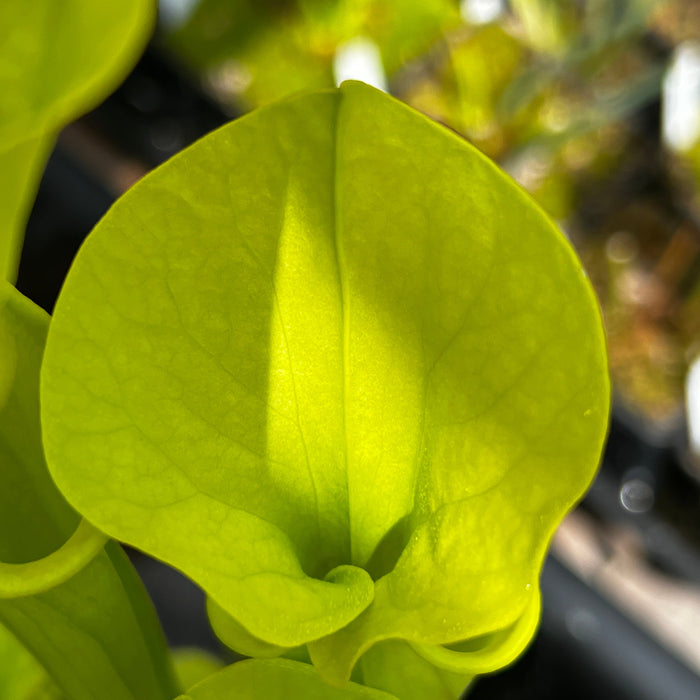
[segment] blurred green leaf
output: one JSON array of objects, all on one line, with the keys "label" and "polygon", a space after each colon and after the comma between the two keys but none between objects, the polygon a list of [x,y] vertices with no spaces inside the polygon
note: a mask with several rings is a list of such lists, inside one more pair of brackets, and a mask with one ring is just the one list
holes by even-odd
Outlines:
[{"label": "blurred green leaf", "polygon": [[25,223],[44,164],[59,129],[104,98],[126,74],[140,53],[152,29],[155,12],[155,0],[129,0],[118,2],[92,2],[88,0],[31,0],[5,0],[0,5],[0,104],[0,255],[0,276],[15,282]]},{"label": "blurred green leaf", "polygon": [[312,666],[287,659],[276,659],[272,660],[249,660],[235,663],[191,688],[185,695],[180,696],[175,700],[220,700],[225,697],[234,697],[243,700],[267,700],[271,698],[302,698],[306,700],[399,700],[394,696],[374,689],[351,683],[341,688],[332,687],[324,682]]},{"label": "blurred green leaf", "polygon": [[449,56],[451,68],[454,74],[457,101],[453,123],[457,128],[471,138],[478,140],[488,137],[497,127],[497,108],[501,94],[520,68],[523,57],[523,50],[519,43],[497,25],[488,25],[475,32],[467,39],[451,46]]},{"label": "blurred green leaf", "polygon": [[390,76],[408,61],[426,50],[449,28],[459,22],[458,3],[453,0],[307,0],[253,3],[247,0],[202,0],[186,24],[167,37],[167,43],[191,64],[206,72],[223,94],[230,98],[243,98],[253,105],[264,104],[299,90],[333,86],[333,59],[339,46],[350,40],[365,36],[375,42],[383,60],[385,70]]},{"label": "blurred green leaf", "polygon": [[226,665],[217,657],[210,653],[201,649],[192,647],[186,647],[184,648],[177,648],[172,651],[172,657],[180,688],[189,688],[199,682],[219,671]]},{"label": "blurred green leaf", "polygon": [[472,674],[450,672],[435,666],[417,654],[408,643],[398,640],[388,640],[377,644],[370,648],[361,658],[356,669],[358,678],[363,684],[383,690],[403,700],[454,700],[460,697],[473,679]]},{"label": "blurred green leaf", "polygon": [[4,700],[60,700],[60,694],[52,684],[45,671],[34,658],[4,626],[0,625],[0,697]]}]

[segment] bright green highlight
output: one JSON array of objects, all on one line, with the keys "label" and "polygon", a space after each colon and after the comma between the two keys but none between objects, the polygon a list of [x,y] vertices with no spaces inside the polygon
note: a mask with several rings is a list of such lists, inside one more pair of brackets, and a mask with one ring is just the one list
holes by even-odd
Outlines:
[{"label": "bright green highlight", "polygon": [[42,592],[62,583],[82,569],[86,565],[102,550],[109,538],[94,527],[83,518],[76,530],[67,542],[57,550],[37,561],[17,564],[0,562],[0,598],[10,598],[31,595]]},{"label": "bright green highlight", "polygon": [[11,282],[15,280],[26,220],[45,163],[56,135],[62,127],[97,104],[112,91],[135,62],[152,30],[156,3],[152,0],[123,0],[119,2],[93,2],[89,0],[31,0],[4,0],[0,5],[0,95],[0,209],[0,275]]},{"label": "bright green highlight", "polygon": [[[374,688],[399,671],[393,659],[408,654],[465,685],[474,673],[508,663],[527,642],[537,623],[539,570],[554,528],[593,478],[607,426],[609,392],[603,332],[595,297],[568,243],[534,203],[496,167],[457,136],[375,89],[350,81],[338,89],[302,95],[253,113],[211,134],[148,176],[116,203],[79,252],[57,304],[42,372],[44,442],[52,475],[71,504],[101,530],[162,559],[191,576],[211,597],[210,613],[218,634],[235,648],[265,657],[305,644],[322,677],[339,686],[370,657]],[[438,648],[469,640],[469,652]]]},{"label": "bright green highlight", "polygon": [[394,695],[353,683],[349,684],[343,688],[332,688],[327,685],[310,665],[286,659],[249,660],[236,663],[209,677],[192,687],[186,694],[180,696],[175,700],[220,700],[231,696],[241,700],[266,700],[270,698],[302,698],[308,700],[396,700]]}]

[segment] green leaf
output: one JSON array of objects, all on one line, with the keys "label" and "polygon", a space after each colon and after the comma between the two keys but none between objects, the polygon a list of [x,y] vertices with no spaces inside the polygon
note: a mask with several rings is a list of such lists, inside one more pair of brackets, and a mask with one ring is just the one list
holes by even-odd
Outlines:
[{"label": "green leaf", "polygon": [[0,493],[0,562],[23,563],[40,559],[60,548],[76,528],[79,521],[77,514],[69,507],[49,476],[43,454],[41,429],[39,419],[39,371],[50,317],[8,283],[0,280],[0,376],[5,375],[4,399],[0,405]]},{"label": "green leaf", "polygon": [[280,646],[258,639],[219,606],[210,599],[207,599],[207,612],[213,630],[222,642],[241,655],[258,658],[273,658],[284,654],[290,651],[289,647]]},{"label": "green leaf", "polygon": [[225,697],[235,697],[241,700],[266,700],[270,698],[304,698],[304,700],[396,700],[395,696],[353,683],[349,684],[343,688],[335,688],[327,685],[310,665],[286,659],[249,660],[236,663],[213,675],[191,688],[186,694],[180,696],[175,700],[220,700]]},{"label": "green leaf", "polygon": [[418,655],[436,667],[452,673],[474,676],[498,670],[516,659],[532,639],[538,627],[540,614],[540,594],[536,590],[523,615],[514,623],[500,630],[495,630],[482,637],[473,638],[453,645],[449,648],[441,645],[430,646],[412,643],[411,647]]},{"label": "green leaf", "polygon": [[69,700],[138,700],[145,698],[156,700],[169,700],[179,691],[155,613],[136,573],[118,544],[110,542],[101,555],[69,581],[45,593],[0,602],[0,621],[7,626],[41,663]]},{"label": "green leaf", "polygon": [[199,682],[222,669],[225,664],[217,657],[208,652],[198,648],[185,647],[172,650],[172,657],[180,687],[183,688],[189,688]]},{"label": "green leaf", "polygon": [[69,539],[57,550],[36,561],[21,563],[12,563],[0,562],[0,598],[12,598],[32,595],[46,591],[64,582],[74,575],[90,562],[104,547],[108,539],[104,534],[97,530],[84,518]]},{"label": "green leaf", "polygon": [[[338,384],[342,339],[336,263],[332,237],[314,256],[331,283],[325,289],[310,278],[302,294],[316,296],[329,314],[320,320],[317,308],[294,307],[296,297],[272,282],[280,245],[291,247],[286,254],[297,257],[315,246],[315,231],[333,231],[334,123],[338,94],[329,91],[239,121],[232,141],[225,129],[183,156],[183,170],[164,169],[154,188],[131,190],[142,204],[133,209],[125,197],[100,225],[76,261],[77,301],[63,332],[61,313],[54,320],[59,359],[53,363],[49,347],[45,363],[45,442],[48,456],[60,444],[52,463],[62,490],[98,527],[182,569],[198,583],[253,636],[285,648],[327,635],[349,623],[371,602],[374,586],[368,573],[351,564],[345,495],[333,483],[345,482],[344,455],[328,449],[343,445],[342,384]],[[289,363],[305,362],[311,383],[296,392],[307,414],[292,403],[296,385]],[[208,172],[219,148],[234,149],[225,160],[247,162],[246,168]],[[289,314],[307,333],[290,351],[281,342]],[[116,321],[115,348],[125,342],[113,359],[102,354],[100,346]],[[202,189],[177,195],[185,173],[195,171]],[[137,226],[151,235],[134,239],[119,217],[144,217]],[[125,295],[112,299],[108,287],[125,283]],[[334,405],[317,403],[315,392],[329,393]],[[269,168],[277,153],[292,168]],[[89,295],[105,302],[105,314],[90,305]],[[268,373],[280,369],[279,380],[269,392]],[[269,142],[271,132],[280,134],[281,150]],[[241,231],[236,249],[231,248],[231,231]],[[232,191],[247,205],[232,207]],[[218,220],[214,226],[204,222],[211,211]],[[236,285],[219,285],[222,279],[237,279]],[[87,336],[75,331],[75,323],[85,326]],[[78,374],[69,357],[80,358]],[[121,336],[128,325],[131,341]],[[311,226],[305,233],[301,217]]]},{"label": "green leaf", "polygon": [[15,283],[24,236],[26,221],[36,194],[42,172],[54,142],[55,133],[32,137],[18,143],[7,145],[0,140],[0,278]]},{"label": "green leaf", "polygon": [[0,625],[0,696],[5,700],[48,700],[61,698],[56,689],[51,687],[51,683],[45,671],[35,659],[4,626]]},{"label": "green leaf", "polygon": [[[555,526],[592,480],[606,430],[609,394],[603,331],[594,294],[568,243],[534,203],[496,167],[457,136],[376,90],[352,81],[335,90],[298,96],[252,114],[206,137],[140,182],[115,205],[80,250],[56,307],[43,368],[43,421],[50,471],[70,502],[101,529],[182,569],[252,638],[281,648],[310,643],[311,658],[324,676],[341,685],[362,653],[384,639],[403,639],[423,650],[485,635],[483,652],[496,653],[487,636],[526,620],[538,601],[538,572]],[[510,661],[512,636],[500,634],[501,663]]]},{"label": "green leaf", "polygon": [[405,642],[397,640],[391,640],[377,643],[362,657],[356,670],[357,680],[368,686],[377,688],[391,693],[402,700],[456,700],[461,697],[465,689],[474,678],[471,674],[448,671],[433,665],[420,656]]},{"label": "green leaf", "polygon": [[59,129],[106,97],[123,78],[141,52],[153,25],[155,6],[154,0],[128,0],[120,2],[92,2],[88,0],[66,0],[58,3],[53,0],[5,0],[0,6],[0,25],[3,29],[0,39],[0,216],[0,275],[11,282],[15,280],[26,219],[47,157]]},{"label": "green leaf", "polygon": [[[45,593],[0,601],[0,621],[25,645],[70,700],[138,700],[143,697],[170,700],[177,691],[159,623],[141,583],[120,547],[113,541],[78,574]],[[0,411],[0,560],[17,565],[42,559],[61,547],[75,529],[79,518],[57,490],[48,473],[43,454],[39,415],[39,370],[50,317],[5,281],[0,283],[0,367],[8,382]]]}]

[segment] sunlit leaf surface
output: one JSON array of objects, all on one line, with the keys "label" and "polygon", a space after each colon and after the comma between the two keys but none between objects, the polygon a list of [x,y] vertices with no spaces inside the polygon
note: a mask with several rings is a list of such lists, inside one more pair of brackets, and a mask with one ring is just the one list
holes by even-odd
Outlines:
[{"label": "sunlit leaf surface", "polygon": [[233,635],[269,650],[310,644],[311,659],[326,679],[341,684],[365,650],[384,639],[404,639],[444,669],[468,669],[439,646],[479,636],[504,640],[502,664],[512,659],[511,629],[537,609],[539,571],[549,538],[558,522],[592,479],[606,429],[609,397],[603,334],[594,294],[567,242],[521,190],[462,139],[389,97],[360,83],[346,83],[340,89],[304,95],[258,111],[212,134],[149,175],[114,206],[79,252],[56,307],[43,367],[42,404],[46,451],[52,475],[70,502],[101,529],[180,568],[204,588],[219,609],[233,618]]}]

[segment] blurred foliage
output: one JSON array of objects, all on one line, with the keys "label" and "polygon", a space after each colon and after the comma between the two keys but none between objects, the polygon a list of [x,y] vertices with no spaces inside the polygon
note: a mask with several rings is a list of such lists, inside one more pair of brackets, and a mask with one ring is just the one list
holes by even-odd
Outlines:
[{"label": "blurred foliage", "polygon": [[696,85],[681,79],[683,89],[696,93],[697,133],[694,142],[679,150],[662,139],[665,80],[682,47],[700,39],[700,0],[462,0],[256,0],[200,0],[187,21],[163,37],[166,44],[200,72],[204,84],[220,98],[246,109],[300,89],[334,84],[334,60],[345,42],[358,37],[371,39],[377,45],[391,93],[463,135],[513,175],[566,230],[584,261],[601,299],[609,333],[611,368],[619,399],[653,420],[669,420],[681,410],[686,369],[700,352],[700,66]]},{"label": "blurred foliage", "polygon": [[438,35],[459,20],[458,7],[454,0],[286,0],[201,0],[187,23],[168,37],[168,43],[193,65],[209,74],[211,80],[223,92],[246,99],[250,106],[257,106],[298,90],[334,85],[332,66],[337,47],[358,36],[366,36],[379,46],[383,62],[388,72],[393,72],[414,56],[427,49]]}]

